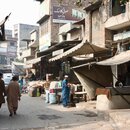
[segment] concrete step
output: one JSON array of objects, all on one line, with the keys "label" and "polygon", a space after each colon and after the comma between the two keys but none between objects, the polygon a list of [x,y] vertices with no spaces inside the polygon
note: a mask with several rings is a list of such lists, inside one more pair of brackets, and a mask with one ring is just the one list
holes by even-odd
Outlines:
[{"label": "concrete step", "polygon": [[114,122],[117,126],[123,127],[127,127],[125,126],[130,127],[130,109],[115,109],[117,110],[113,110],[109,111],[109,119]]},{"label": "concrete step", "polygon": [[[104,130],[106,126],[110,129],[107,130],[130,130],[130,109],[122,109],[106,110],[102,111],[96,110],[96,101],[89,101],[87,102],[82,102],[76,103],[76,108],[83,109],[88,109],[86,110],[90,109],[96,111],[97,111],[97,113],[99,117],[99,119],[100,119],[105,122],[108,122],[103,124],[105,125],[103,125],[98,129],[103,130]],[[111,124],[111,128],[107,126],[107,123]]]},{"label": "concrete step", "polygon": [[130,109],[118,109],[114,110],[102,111],[99,111],[97,112],[99,117],[101,118],[99,119],[104,119],[104,121],[108,121],[113,127],[114,128],[116,129],[114,130],[118,129],[125,130],[130,130]]}]

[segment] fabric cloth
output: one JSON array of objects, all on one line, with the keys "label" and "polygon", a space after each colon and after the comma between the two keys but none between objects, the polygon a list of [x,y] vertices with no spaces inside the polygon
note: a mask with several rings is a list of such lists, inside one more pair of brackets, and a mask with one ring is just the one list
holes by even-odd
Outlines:
[{"label": "fabric cloth", "polygon": [[3,80],[1,78],[0,81],[0,107],[2,103],[6,103],[5,102],[4,96],[6,95],[5,89],[5,85]]},{"label": "fabric cloth", "polygon": [[69,101],[70,89],[68,86],[68,80],[64,79],[62,82],[62,102],[63,106],[67,106]]},{"label": "fabric cloth", "polygon": [[10,113],[16,112],[16,111],[18,107],[18,100],[19,100],[21,95],[20,92],[19,85],[17,81],[11,81],[8,86],[7,91],[7,98],[8,108]]},{"label": "fabric cloth", "polygon": [[108,99],[111,99],[111,94],[110,89],[102,88],[97,88],[96,91],[96,95],[100,95],[101,94],[106,95]]}]

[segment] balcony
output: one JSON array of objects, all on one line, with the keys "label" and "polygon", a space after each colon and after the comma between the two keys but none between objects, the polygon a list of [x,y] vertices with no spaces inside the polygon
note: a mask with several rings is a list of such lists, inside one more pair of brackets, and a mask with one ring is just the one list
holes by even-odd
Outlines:
[{"label": "balcony", "polygon": [[59,40],[60,42],[69,40],[73,40],[78,39],[76,40],[80,39],[78,40],[82,39],[81,36],[82,38],[81,34],[82,30],[81,32],[81,25],[76,25],[71,23],[67,23],[69,24],[66,24],[61,27],[60,26],[59,33]]},{"label": "balcony", "polygon": [[29,49],[22,51],[22,57],[21,55],[22,58],[33,57],[35,56],[35,49],[33,48],[29,48]]},{"label": "balcony", "polygon": [[39,44],[39,32],[37,30],[33,30],[31,33],[31,39],[28,46],[30,47],[34,47],[37,48]]},{"label": "balcony", "polygon": [[130,38],[130,31],[125,31],[127,32],[124,32],[113,35],[113,41],[116,41],[125,39]]},{"label": "balcony", "polygon": [[50,1],[49,0],[43,1],[45,0],[42,0],[40,4],[39,17],[39,21],[38,19],[37,23],[40,24],[44,22],[49,18],[50,14]]},{"label": "balcony", "polygon": [[33,40],[29,43],[29,47],[36,47],[34,48],[38,47],[39,43],[38,40]]},{"label": "balcony", "polygon": [[130,21],[129,23],[130,19],[130,3],[129,1],[126,5],[126,11],[125,12],[115,16],[110,17],[106,22],[105,25],[106,28],[112,30],[117,30],[125,27],[130,26]]}]

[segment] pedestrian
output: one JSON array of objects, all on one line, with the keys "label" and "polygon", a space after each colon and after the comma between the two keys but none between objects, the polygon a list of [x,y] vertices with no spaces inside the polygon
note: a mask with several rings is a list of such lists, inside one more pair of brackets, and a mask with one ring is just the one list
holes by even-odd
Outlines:
[{"label": "pedestrian", "polygon": [[0,109],[3,103],[5,103],[5,98],[4,97],[6,96],[5,85],[3,79],[2,81],[3,75],[4,74],[0,73]]},{"label": "pedestrian", "polygon": [[21,79],[17,82],[19,82],[20,90],[21,94],[22,93],[23,85],[23,77],[21,77]]},{"label": "pedestrian", "polygon": [[65,74],[64,79],[62,82],[62,101],[63,107],[70,107],[68,105],[69,101],[70,89],[68,81],[68,75],[66,75]]},{"label": "pedestrian", "polygon": [[20,93],[20,88],[18,82],[18,76],[13,76],[12,80],[9,84],[7,88],[7,99],[8,107],[10,114],[9,116],[13,116],[13,114],[16,115],[16,112],[18,108],[18,99],[20,101],[21,94]]},{"label": "pedestrian", "polygon": [[30,81],[35,81],[36,80],[36,76],[35,75],[31,70],[30,75]]}]

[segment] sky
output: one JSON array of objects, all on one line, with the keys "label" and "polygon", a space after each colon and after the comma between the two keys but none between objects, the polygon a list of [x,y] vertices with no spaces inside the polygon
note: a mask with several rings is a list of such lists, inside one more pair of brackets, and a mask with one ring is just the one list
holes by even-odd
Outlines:
[{"label": "sky", "polygon": [[10,12],[11,14],[8,20],[6,21],[5,26],[6,29],[13,29],[13,25],[15,24],[22,23],[26,24],[37,25],[37,21],[39,20],[39,10],[40,6],[39,8],[40,3],[34,0],[0,0],[0,23]]}]

